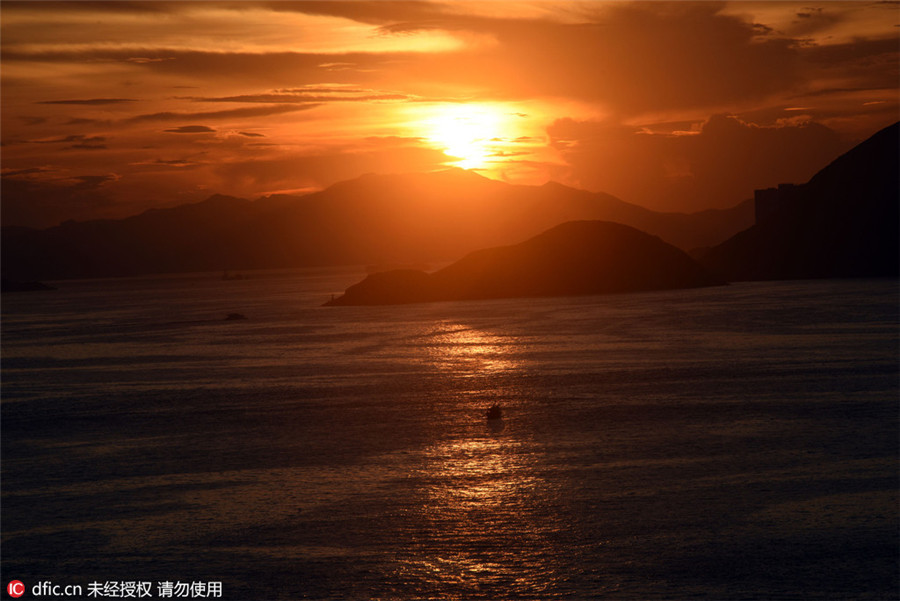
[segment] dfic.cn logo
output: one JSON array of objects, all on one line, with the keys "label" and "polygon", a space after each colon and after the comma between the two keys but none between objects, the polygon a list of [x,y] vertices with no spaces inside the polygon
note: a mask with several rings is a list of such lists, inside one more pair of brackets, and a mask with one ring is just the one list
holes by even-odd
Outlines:
[{"label": "dfic.cn logo", "polygon": [[17,580],[13,580],[8,584],[7,589],[8,594],[12,597],[16,598],[20,597],[24,594],[25,590],[25,586],[23,582]]}]

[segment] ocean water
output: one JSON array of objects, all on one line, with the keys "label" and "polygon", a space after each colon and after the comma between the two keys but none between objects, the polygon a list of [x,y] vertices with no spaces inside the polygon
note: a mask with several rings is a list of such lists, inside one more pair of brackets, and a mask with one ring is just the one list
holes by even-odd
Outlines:
[{"label": "ocean water", "polygon": [[[900,597],[898,558],[898,283],[894,279],[747,283],[706,289],[588,297],[427,304],[393,307],[325,308],[320,304],[362,276],[354,270],[253,272],[244,280],[222,281],[215,273],[59,283],[55,292],[3,295],[2,315],[2,580],[58,585],[127,582],[170,582],[220,582],[224,599],[895,599]],[[501,422],[488,424],[483,411],[494,402],[505,407]],[[248,319],[224,320],[235,311]]]}]

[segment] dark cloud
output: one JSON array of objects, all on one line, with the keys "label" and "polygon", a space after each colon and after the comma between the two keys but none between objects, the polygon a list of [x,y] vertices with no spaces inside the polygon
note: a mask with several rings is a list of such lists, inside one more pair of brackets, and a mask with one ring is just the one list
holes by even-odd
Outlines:
[{"label": "dark cloud", "polygon": [[586,4],[581,23],[566,23],[543,20],[509,19],[457,16],[418,22],[409,20],[383,26],[386,35],[428,30],[444,30],[458,35],[475,34],[492,38],[497,42],[464,52],[423,56],[411,64],[407,76],[424,81],[440,76],[446,84],[476,86],[499,96],[531,97],[548,96],[576,98],[599,103],[619,114],[638,114],[647,111],[719,106],[730,103],[755,100],[798,85],[803,79],[798,68],[798,52],[792,40],[768,37],[761,40],[752,23],[721,13],[722,3],[613,3],[601,11]]},{"label": "dark cloud", "polygon": [[[185,76],[204,82],[240,82],[244,86],[259,86],[273,89],[283,87],[288,82],[293,87],[320,84],[325,74],[329,83],[359,85],[364,80],[379,80],[385,73],[379,69],[416,59],[420,53],[369,53],[361,52],[347,53],[241,52],[166,50],[166,58],[171,60],[137,63],[131,63],[133,68],[144,72]],[[134,57],[132,51],[101,46],[56,50],[34,51],[25,52],[13,47],[3,48],[3,63],[90,63],[125,62]],[[321,66],[328,63],[342,63],[356,66],[352,69],[330,70]],[[173,87],[183,89],[195,89],[203,86],[178,85]]]},{"label": "dark cloud", "polygon": [[62,137],[46,138],[26,140],[5,140],[2,145],[7,146],[17,144],[39,144],[43,145],[74,144],[65,148],[82,148],[91,149],[106,148],[101,143],[106,141],[106,137],[102,136],[88,136],[81,134],[75,134]]},{"label": "dark cloud", "polygon": [[833,130],[816,123],[787,123],[777,126],[762,127],[728,116],[713,116],[691,135],[652,134],[641,128],[605,123],[564,119],[556,121],[548,130],[552,144],[570,166],[569,180],[580,187],[610,193],[628,201],[658,210],[691,211],[713,207],[726,208],[753,196],[753,190],[788,182],[799,183],[804,182],[853,144],[838,137]]},{"label": "dark cloud", "polygon": [[266,103],[289,103],[294,104],[308,102],[320,103],[353,101],[358,102],[383,101],[400,101],[421,100],[417,97],[397,92],[381,92],[376,90],[355,88],[321,88],[313,86],[308,88],[276,90],[272,92],[221,97],[192,97],[186,98],[193,101],[215,102]]},{"label": "dark cloud", "polygon": [[70,178],[76,182],[73,186],[74,189],[81,190],[93,190],[109,182],[118,180],[119,176],[115,174],[108,174],[104,175],[84,175]]},{"label": "dark cloud", "polygon": [[[228,53],[195,51],[176,53],[171,61],[142,65],[142,69],[158,73],[201,78],[207,81],[229,83],[239,79],[246,87],[257,86],[261,88],[282,89],[288,81],[292,89],[321,85],[323,81],[344,86],[363,87],[385,87],[386,81],[393,90],[407,90],[409,82],[402,77],[408,66],[422,59],[421,53],[366,53],[362,52],[325,54],[286,52],[246,53],[236,52]],[[337,69],[321,66],[330,63],[341,63],[344,67]],[[108,55],[110,50],[102,53]]]},{"label": "dark cloud", "polygon": [[879,56],[891,56],[896,64],[898,51],[898,39],[857,39],[850,42],[810,47],[804,51],[804,57],[808,62],[834,66],[847,63],[855,63],[859,61],[868,61]]},{"label": "dark cloud", "polygon": [[266,137],[262,134],[253,132],[237,132],[239,135],[247,137]]},{"label": "dark cloud", "polygon": [[129,122],[166,121],[196,119],[221,119],[259,117],[308,110],[321,105],[317,104],[292,104],[290,105],[274,105],[259,107],[253,107],[233,109],[218,111],[192,112],[163,112],[139,115],[126,120]]},{"label": "dark cloud", "polygon": [[66,150],[104,150],[108,148],[107,145],[101,144],[81,144],[77,144],[63,148]]},{"label": "dark cloud", "polygon": [[194,161],[187,159],[166,159],[156,158],[158,159],[131,163],[134,165],[142,166],[161,167],[192,168],[198,167],[204,165],[205,163]]},{"label": "dark cloud", "polygon": [[190,134],[205,133],[214,133],[217,131],[207,126],[199,125],[189,125],[185,126],[182,126],[175,128],[163,130],[164,132],[169,133]]},{"label": "dark cloud", "polygon": [[201,164],[196,162],[191,161],[184,159],[178,159],[168,160],[158,159],[153,163],[157,165],[162,165],[178,167],[182,167],[197,166]]},{"label": "dark cloud", "polygon": [[35,104],[64,105],[86,105],[95,106],[136,102],[136,99],[120,98],[95,98],[93,99],[77,99],[59,100],[39,101]]},{"label": "dark cloud", "polygon": [[48,173],[52,172],[52,170],[44,167],[33,167],[35,168],[15,169],[4,170],[2,173],[2,178],[9,178],[27,176]]},{"label": "dark cloud", "polygon": [[795,13],[797,20],[793,21],[788,29],[787,33],[793,37],[808,35],[819,32],[847,20],[847,15],[841,11],[842,5],[836,3],[834,10],[826,10],[820,7],[806,7],[800,12]]},{"label": "dark cloud", "polygon": [[39,144],[56,144],[69,143],[94,144],[106,141],[106,138],[102,136],[88,136],[77,134],[79,135],[71,135],[59,138],[31,140],[27,141],[30,143]]}]

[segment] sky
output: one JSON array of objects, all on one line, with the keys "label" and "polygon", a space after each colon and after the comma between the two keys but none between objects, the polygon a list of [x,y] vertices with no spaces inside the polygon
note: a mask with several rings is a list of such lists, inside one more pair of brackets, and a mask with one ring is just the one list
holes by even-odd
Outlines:
[{"label": "sky", "polygon": [[849,2],[507,2],[355,2],[4,2],[0,3],[0,92],[3,225],[51,226],[68,219],[119,218],[158,208],[199,201],[215,193],[251,198],[278,193],[302,194],[368,173],[407,173],[461,167],[512,184],[538,185],[553,180],[665,212],[732,207],[761,187],[808,180],[817,170],[876,131],[900,119],[900,3],[860,0]]}]

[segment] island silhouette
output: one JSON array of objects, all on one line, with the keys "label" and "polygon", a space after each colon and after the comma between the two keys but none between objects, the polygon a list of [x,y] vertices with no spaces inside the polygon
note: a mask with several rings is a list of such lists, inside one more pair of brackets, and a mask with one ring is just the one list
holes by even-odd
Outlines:
[{"label": "island silhouette", "polygon": [[724,284],[722,280],[715,278],[684,252],[658,238],[622,224],[599,221],[577,221],[564,223],[519,244],[476,251],[456,262],[431,274],[415,270],[396,270],[373,274],[346,290],[345,294],[326,302],[328,306],[395,304],[436,301],[580,295],[698,287]]}]

